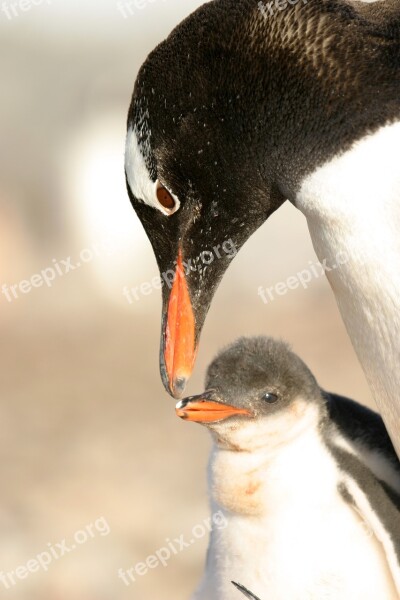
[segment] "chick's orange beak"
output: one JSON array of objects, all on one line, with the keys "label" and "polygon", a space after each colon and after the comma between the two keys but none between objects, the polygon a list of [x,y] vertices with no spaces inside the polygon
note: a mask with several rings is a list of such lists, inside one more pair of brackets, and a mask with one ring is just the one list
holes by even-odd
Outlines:
[{"label": "chick's orange beak", "polygon": [[184,270],[181,251],[179,251],[175,276],[169,299],[165,335],[164,358],[170,391],[176,397],[181,396],[187,381],[191,375],[196,356],[195,339],[195,320]]},{"label": "chick's orange beak", "polygon": [[178,403],[176,407],[176,415],[183,419],[194,422],[207,423],[219,421],[235,415],[241,415],[250,417],[253,415],[250,411],[204,398],[196,397],[196,398],[184,400]]}]

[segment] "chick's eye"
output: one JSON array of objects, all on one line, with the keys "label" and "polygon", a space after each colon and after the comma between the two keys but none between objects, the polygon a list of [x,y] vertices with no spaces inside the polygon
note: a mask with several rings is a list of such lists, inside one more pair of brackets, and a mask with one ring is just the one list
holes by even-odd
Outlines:
[{"label": "chick's eye", "polygon": [[268,392],[263,394],[262,393],[261,399],[266,402],[270,404],[274,404],[275,403],[279,400],[278,395]]}]

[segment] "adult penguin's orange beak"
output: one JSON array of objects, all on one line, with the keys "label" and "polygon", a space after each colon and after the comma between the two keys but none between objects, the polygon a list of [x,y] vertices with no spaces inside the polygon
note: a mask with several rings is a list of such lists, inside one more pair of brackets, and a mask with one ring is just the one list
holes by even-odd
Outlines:
[{"label": "adult penguin's orange beak", "polygon": [[181,250],[179,252],[174,281],[170,294],[164,328],[164,338],[162,347],[163,357],[162,365],[164,365],[167,384],[172,395],[177,398],[181,396],[185,388],[187,381],[191,376],[196,356],[195,331],[195,318],[189,293],[185,272],[183,266]]}]

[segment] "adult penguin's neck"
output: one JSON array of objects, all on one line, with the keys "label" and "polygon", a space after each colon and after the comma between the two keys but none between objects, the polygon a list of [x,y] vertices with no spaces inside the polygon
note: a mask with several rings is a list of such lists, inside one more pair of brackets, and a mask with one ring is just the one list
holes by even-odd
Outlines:
[{"label": "adult penguin's neck", "polygon": [[246,0],[239,4],[248,11],[241,23],[242,37],[231,51],[239,64],[238,79],[242,89],[248,90],[244,104],[248,107],[246,132],[252,129],[261,134],[246,142],[257,146],[258,169],[264,169],[264,178],[290,200],[306,215],[317,256],[331,269],[327,274],[352,341],[398,452],[400,453],[398,389],[400,385],[398,341],[400,337],[400,244],[398,234],[400,227],[400,171],[398,167],[400,152],[400,4],[397,0],[368,4],[356,1],[330,0],[302,0],[282,10],[277,9],[270,13],[267,3],[259,4]]},{"label": "adult penguin's neck", "polygon": [[[215,66],[210,65],[218,74],[219,86],[232,99],[235,133],[241,145],[246,144],[257,158],[257,167],[263,174],[264,180],[278,188],[284,196],[293,201],[304,178],[320,166],[351,147],[354,142],[400,116],[399,39],[400,5],[394,0],[387,2],[379,10],[375,5],[339,0],[292,0],[285,5],[284,0],[258,2],[254,0],[218,0],[204,6],[200,12],[196,34],[202,39],[197,43],[211,46]],[[214,75],[210,75],[210,85],[214,85]]]}]

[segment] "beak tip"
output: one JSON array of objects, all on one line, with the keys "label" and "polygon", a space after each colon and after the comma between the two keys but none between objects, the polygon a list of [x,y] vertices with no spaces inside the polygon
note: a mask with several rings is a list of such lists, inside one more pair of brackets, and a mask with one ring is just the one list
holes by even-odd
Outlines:
[{"label": "beak tip", "polygon": [[182,397],[186,387],[187,381],[187,379],[183,377],[179,377],[177,378],[172,380],[170,384],[170,391],[173,397],[177,399],[179,399]]},{"label": "beak tip", "polygon": [[175,407],[177,411],[181,410],[186,407],[187,401],[185,400],[179,400],[176,405],[176,407]]},{"label": "beak tip", "polygon": [[170,378],[165,367],[165,364],[162,362],[160,366],[161,376],[164,387],[168,394],[177,400],[181,399],[183,395],[188,381],[188,377],[181,376],[175,377]]}]

